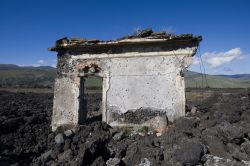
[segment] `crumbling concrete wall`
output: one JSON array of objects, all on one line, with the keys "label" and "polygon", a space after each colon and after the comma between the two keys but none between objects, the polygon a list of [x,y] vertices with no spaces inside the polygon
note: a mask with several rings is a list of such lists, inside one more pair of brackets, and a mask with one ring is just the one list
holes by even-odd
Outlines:
[{"label": "crumbling concrete wall", "polygon": [[79,104],[78,100],[79,94],[79,88],[70,78],[66,77],[64,77],[56,79],[54,93],[54,101],[53,110],[52,127],[54,131],[58,126],[62,126],[69,125],[71,126],[78,123],[78,110]]},{"label": "crumbling concrete wall", "polygon": [[[65,125],[77,125],[79,120],[79,97],[80,77],[90,74],[97,74],[103,78],[103,100],[102,104],[103,116],[103,120],[112,125],[118,125],[122,123],[126,123],[122,115],[128,112],[135,112],[144,109],[150,110],[153,112],[158,111],[166,114],[169,120],[171,121],[185,114],[185,92],[184,79],[181,72],[192,63],[192,57],[196,50],[196,47],[188,47],[176,50],[166,51],[158,49],[152,51],[148,50],[139,50],[131,52],[123,50],[123,53],[113,54],[104,53],[100,54],[77,53],[65,51],[58,54],[58,77],[55,84],[55,93],[53,113],[52,124],[52,130],[55,130],[58,126]],[[99,68],[93,73],[88,70],[93,66]]]},{"label": "crumbling concrete wall", "polygon": [[181,70],[183,69],[182,64],[184,56],[179,56],[178,58],[175,56],[154,56],[150,57],[120,58],[115,58],[111,60],[112,66],[110,69],[110,88],[107,94],[107,104],[108,110],[111,115],[108,120],[109,124],[115,119],[112,119],[112,113],[124,114],[126,111],[131,110],[135,111],[141,108],[149,108],[153,110],[158,110],[166,113],[169,119],[172,120],[185,114],[184,106],[185,102],[184,88],[183,80],[180,74]]}]

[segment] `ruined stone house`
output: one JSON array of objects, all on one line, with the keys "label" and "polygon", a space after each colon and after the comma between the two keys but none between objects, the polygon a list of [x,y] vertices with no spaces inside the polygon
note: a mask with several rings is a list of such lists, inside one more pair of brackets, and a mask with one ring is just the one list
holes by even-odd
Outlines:
[{"label": "ruined stone house", "polygon": [[[142,31],[136,35],[127,36],[114,41],[110,41],[88,40],[76,38],[69,39],[65,38],[58,40],[53,48],[50,48],[51,51],[56,51],[58,59],[57,70],[57,77],[54,88],[54,99],[52,123],[52,130],[56,130],[57,126],[68,125],[74,126],[85,121],[87,112],[84,100],[84,79],[90,76],[94,76],[102,78],[102,104],[101,108],[102,114],[102,120],[113,126],[126,125],[139,125],[144,124],[155,116],[164,115],[171,121],[177,118],[185,115],[185,88],[183,72],[192,62],[192,56],[195,54],[201,38],[200,36],[186,35],[175,35],[159,32],[157,33],[149,30]],[[130,120],[132,116],[135,120]]]}]

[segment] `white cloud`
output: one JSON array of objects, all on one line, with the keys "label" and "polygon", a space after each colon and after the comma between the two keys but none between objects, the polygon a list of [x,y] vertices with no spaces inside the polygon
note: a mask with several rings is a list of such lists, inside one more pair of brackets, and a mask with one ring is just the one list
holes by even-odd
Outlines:
[{"label": "white cloud", "polygon": [[30,66],[35,67],[39,67],[41,65],[39,64],[33,64]]},{"label": "white cloud", "polygon": [[33,64],[30,66],[36,67],[43,66],[47,64],[48,63],[44,60],[41,59],[39,60],[34,64]]},{"label": "white cloud", "polygon": [[35,67],[44,66],[49,65],[47,66],[55,67],[56,69],[57,63],[57,59],[53,59],[48,61],[46,61],[42,59],[38,60],[37,59],[36,63],[32,64],[18,64],[18,66],[23,66],[21,67],[30,66]]},{"label": "white cloud", "polygon": [[22,67],[28,66],[24,64],[17,64],[17,66]]},{"label": "white cloud", "polygon": [[45,61],[41,59],[42,60],[38,60],[37,63],[41,65],[42,65],[46,63]]},{"label": "white cloud", "polygon": [[200,64],[200,59],[196,56],[194,56],[193,59],[193,64],[196,65]]},{"label": "white cloud", "polygon": [[212,68],[216,68],[222,65],[229,63],[234,60],[241,59],[245,58],[244,57],[240,48],[235,48],[225,52],[218,52],[220,53],[212,52],[207,52],[202,55],[203,58],[205,62],[209,64]]},{"label": "white cloud", "polygon": [[58,66],[55,64],[50,65],[55,68]]}]

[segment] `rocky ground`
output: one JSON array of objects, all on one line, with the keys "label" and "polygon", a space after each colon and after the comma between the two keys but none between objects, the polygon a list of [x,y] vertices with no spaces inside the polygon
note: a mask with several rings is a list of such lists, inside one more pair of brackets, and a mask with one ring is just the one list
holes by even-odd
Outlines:
[{"label": "rocky ground", "polygon": [[59,131],[52,133],[50,126],[52,107],[53,94],[25,93],[13,93],[2,91],[0,93],[0,165],[97,165],[106,165],[110,166],[123,165],[140,165],[138,166],[171,165],[250,165],[250,92],[244,91],[229,93],[216,93],[201,102],[191,101],[187,101],[187,116],[177,120],[168,126],[166,131],[161,136],[157,136],[147,128],[143,128],[135,132],[130,128],[115,129],[103,122],[97,121],[82,125],[73,130]]}]

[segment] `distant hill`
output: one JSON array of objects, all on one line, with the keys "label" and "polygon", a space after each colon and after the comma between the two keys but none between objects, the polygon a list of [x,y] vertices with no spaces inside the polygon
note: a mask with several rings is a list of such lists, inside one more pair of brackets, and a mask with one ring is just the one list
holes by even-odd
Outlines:
[{"label": "distant hill", "polygon": [[[31,88],[29,87],[36,88],[53,88],[54,82],[56,75],[56,68],[48,66],[44,66],[36,67],[29,66],[21,67],[16,65],[8,64],[0,64],[0,87],[18,87]],[[200,73],[189,71],[184,72],[186,88],[202,88],[206,87],[215,88],[250,88],[250,74],[228,75],[203,75]],[[101,85],[98,79],[87,80],[87,87],[92,87],[92,86],[96,88]]]},{"label": "distant hill", "polygon": [[217,75],[220,76],[225,77],[238,79],[243,80],[249,80],[250,78],[250,74],[238,74],[236,75]]},{"label": "distant hill", "polygon": [[203,87],[218,88],[250,88],[250,74],[229,75],[204,75],[200,73],[189,71],[188,71],[184,73],[185,79],[185,83],[187,88],[199,88]]},{"label": "distant hill", "polygon": [[0,64],[0,87],[25,87],[31,88],[29,87],[36,88],[52,88],[54,83],[54,80],[56,76],[56,69],[52,67],[48,66],[33,67],[31,66],[20,67],[20,66],[9,64]]}]

